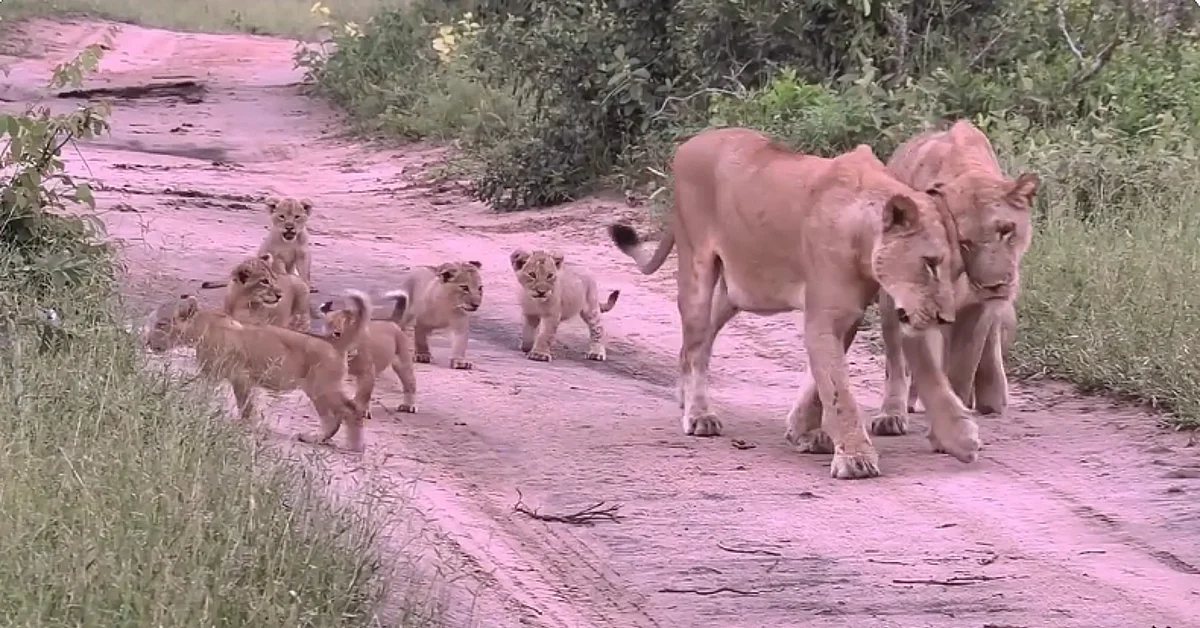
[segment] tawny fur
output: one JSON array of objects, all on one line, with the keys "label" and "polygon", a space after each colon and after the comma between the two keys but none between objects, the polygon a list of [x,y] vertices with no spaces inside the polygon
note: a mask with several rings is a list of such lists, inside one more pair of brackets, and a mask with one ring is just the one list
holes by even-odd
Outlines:
[{"label": "tawny fur", "polygon": [[[680,354],[682,425],[686,435],[720,435],[723,425],[709,407],[708,372],[714,339],[724,326],[741,310],[764,315],[804,310],[804,340],[811,367],[801,393],[788,415],[787,439],[804,452],[834,453],[830,471],[834,478],[861,478],[879,475],[878,457],[852,393],[845,356],[868,304],[881,287],[896,298],[910,332],[916,333],[954,320],[954,298],[951,280],[952,231],[932,198],[898,181],[865,145],[832,159],[794,153],[751,129],[729,128],[703,131],[677,147],[673,162],[674,204],[670,226],[652,256],[645,253],[634,230],[617,224],[609,228],[615,244],[638,262],[643,274],[656,272],[675,246],[679,256],[677,279],[683,340]],[[916,371],[924,389],[943,393],[935,398],[934,427],[961,460],[974,461],[978,447],[977,428],[935,368]]]},{"label": "tawny fur", "polygon": [[254,412],[252,398],[253,389],[259,387],[275,392],[303,390],[320,417],[321,429],[317,435],[298,434],[298,440],[309,443],[327,443],[345,423],[347,429],[347,445],[350,450],[362,451],[362,421],[365,408],[361,408],[343,391],[343,380],[347,371],[347,351],[358,343],[370,314],[370,299],[363,293],[352,289],[346,293],[356,317],[353,325],[326,338],[269,325],[244,324],[221,312],[201,309],[195,297],[187,295],[157,308],[154,324],[147,337],[147,343],[152,350],[160,353],[180,344],[194,347],[200,371],[209,377],[228,381],[233,389],[242,418],[250,418]]},{"label": "tawny fur", "polygon": [[[408,303],[408,294],[401,290],[384,293],[384,298],[396,300],[390,320],[369,320],[357,345],[348,356],[348,371],[356,384],[355,402],[361,407],[368,408],[378,375],[390,366],[401,383],[403,399],[396,410],[405,413],[417,413],[413,345],[408,333],[401,326],[402,318]],[[330,333],[342,331],[357,323],[355,310],[333,310],[333,301],[327,301],[321,306],[320,311]],[[368,409],[364,417],[369,420],[371,415]]]},{"label": "tawny fur", "polygon": [[[269,232],[260,245],[257,255],[270,254],[280,263],[282,273],[297,275],[304,281],[306,289],[313,291],[311,276],[311,257],[307,225],[314,204],[308,199],[269,197],[265,203],[269,213]],[[202,284],[201,289],[221,288],[228,284],[224,281],[207,281]]]},{"label": "tawny fur", "polygon": [[612,310],[619,297],[619,290],[611,291],[606,301],[600,304],[597,283],[584,269],[564,262],[564,256],[557,252],[516,250],[511,253],[510,260],[519,285],[519,300],[523,322],[521,349],[530,360],[549,362],[553,359],[552,350],[559,323],[579,316],[589,329],[589,346],[586,356],[588,360],[604,361],[606,357],[605,337],[599,314]]},{"label": "tawny fur", "polygon": [[[917,135],[898,147],[887,166],[900,180],[917,189],[936,188],[956,226],[961,258],[954,276],[956,292],[956,320],[952,326],[923,334],[926,342],[941,363],[955,393],[967,406],[985,414],[1004,412],[1007,405],[1007,382],[1003,358],[1015,334],[1016,318],[1014,302],[1020,287],[1020,262],[1032,241],[1031,207],[1040,183],[1035,173],[1023,173],[1014,180],[1005,177],[987,136],[965,119],[945,130]],[[880,309],[886,355],[886,392],[882,411],[873,423],[872,432],[885,436],[907,433],[907,414],[919,397],[916,383],[910,387],[906,355],[898,328],[894,302],[881,297]]]},{"label": "tawny fur", "polygon": [[300,277],[282,272],[281,264],[270,253],[261,253],[243,260],[230,272],[223,304],[223,312],[244,323],[268,324],[303,332],[309,331],[311,317],[308,287]]},{"label": "tawny fur", "polygon": [[481,261],[449,262],[434,266],[421,266],[411,269],[400,276],[397,287],[409,295],[408,305],[404,314],[402,327],[413,330],[415,349],[414,360],[419,363],[428,363],[432,361],[428,340],[431,333],[441,329],[449,329],[452,339],[450,367],[456,369],[471,369],[473,365],[465,356],[469,335],[469,316],[481,306],[483,295]]}]

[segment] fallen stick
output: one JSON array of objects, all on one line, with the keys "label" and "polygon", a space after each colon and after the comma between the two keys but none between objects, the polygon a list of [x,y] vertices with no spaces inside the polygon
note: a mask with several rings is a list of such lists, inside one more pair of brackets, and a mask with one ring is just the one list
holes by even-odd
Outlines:
[{"label": "fallen stick", "polygon": [[605,502],[602,501],[578,511],[565,514],[541,514],[538,509],[531,509],[523,503],[523,495],[517,488],[518,498],[517,502],[513,507],[514,511],[521,513],[531,518],[548,522],[564,523],[574,525],[592,525],[597,521],[603,520],[617,522],[621,519],[618,513],[620,505],[605,506]]}]

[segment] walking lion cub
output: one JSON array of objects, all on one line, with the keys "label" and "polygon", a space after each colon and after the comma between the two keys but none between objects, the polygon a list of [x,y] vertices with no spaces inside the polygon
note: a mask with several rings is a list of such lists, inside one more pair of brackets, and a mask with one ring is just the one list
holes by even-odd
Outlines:
[{"label": "walking lion cub", "polygon": [[548,362],[552,360],[552,349],[559,323],[579,316],[589,329],[589,347],[585,358],[603,362],[606,358],[604,333],[599,314],[611,311],[619,298],[620,290],[612,290],[604,303],[600,303],[596,281],[584,269],[565,263],[564,255],[540,250],[530,251],[518,249],[511,252],[510,261],[520,287],[519,300],[523,318],[521,349],[530,360]]}]

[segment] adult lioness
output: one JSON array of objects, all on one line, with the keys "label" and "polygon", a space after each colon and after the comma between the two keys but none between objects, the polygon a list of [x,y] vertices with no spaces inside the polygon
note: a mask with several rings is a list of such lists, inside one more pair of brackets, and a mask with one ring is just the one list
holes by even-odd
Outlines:
[{"label": "adult lioness", "polygon": [[[865,478],[879,475],[878,455],[865,428],[851,390],[845,357],[866,307],[881,286],[898,300],[905,330],[913,334],[954,320],[949,231],[931,198],[897,181],[866,145],[831,159],[793,153],[751,129],[730,128],[702,131],[679,146],[674,155],[674,207],[670,228],[648,260],[633,229],[619,225],[609,227],[613,242],[649,275],[661,266],[673,246],[679,247],[678,300],[684,335],[680,356],[684,405],[682,423],[686,435],[719,435],[723,425],[709,407],[708,372],[713,343],[721,328],[741,310],[765,315],[805,310],[805,343],[815,383],[807,380],[788,417],[787,439],[806,452],[832,452],[831,475],[836,478]],[[919,383],[935,407],[933,428],[961,461],[973,461],[978,448],[977,429],[949,388],[942,373],[933,367],[915,369]],[[917,367],[934,364],[932,357]]]},{"label": "adult lioness", "polygon": [[571,264],[566,264],[563,254],[537,250],[531,252],[519,248],[511,253],[510,260],[519,284],[519,301],[523,318],[521,349],[530,360],[550,362],[552,358],[551,351],[559,324],[578,315],[589,329],[589,347],[585,358],[603,362],[606,358],[603,327],[600,322],[600,314],[612,310],[619,297],[619,290],[611,291],[605,303],[600,304],[597,283],[586,271]]},{"label": "adult lioness", "polygon": [[[947,130],[920,134],[900,145],[887,164],[890,170],[902,181],[916,188],[935,188],[956,224],[963,262],[955,277],[957,313],[953,326],[925,334],[925,340],[940,357],[952,388],[965,404],[984,414],[1002,412],[1007,404],[1007,383],[1002,355],[1016,331],[1014,302],[1019,290],[1021,258],[1030,246],[1032,234],[1030,209],[1040,181],[1036,173],[1023,173],[1014,180],[1005,177],[987,136],[969,122],[961,119]],[[887,362],[885,399],[880,416],[873,421],[872,430],[875,434],[904,434],[907,430],[906,392],[912,408],[915,396],[908,386],[905,359],[893,302],[881,296],[880,309]]]},{"label": "adult lioness", "polygon": [[[280,263],[280,274],[285,273],[298,275],[304,281],[306,289],[312,291],[311,278],[311,258],[309,248],[307,225],[313,206],[312,201],[306,198],[300,199],[271,197],[266,200],[270,218],[269,232],[260,245],[257,255],[269,254]],[[206,289],[226,287],[226,281],[206,281],[201,287]]]},{"label": "adult lioness", "polygon": [[352,289],[346,293],[356,315],[354,324],[325,338],[270,325],[244,324],[221,312],[201,309],[194,296],[187,295],[159,307],[155,313],[155,322],[146,339],[151,350],[160,353],[180,344],[194,346],[199,367],[207,376],[228,381],[233,389],[242,418],[249,418],[253,413],[251,394],[256,386],[280,393],[298,389],[305,393],[320,416],[322,430],[316,435],[298,434],[298,440],[310,443],[325,443],[336,434],[343,423],[347,425],[348,449],[362,450],[361,422],[363,410],[343,390],[342,383],[347,371],[347,351],[358,342],[370,313],[370,300],[364,293]]},{"label": "adult lioness", "polygon": [[432,359],[428,342],[429,334],[436,330],[449,328],[452,338],[450,367],[456,369],[471,369],[473,365],[465,356],[469,331],[469,314],[478,310],[482,303],[483,287],[479,261],[447,262],[436,266],[418,266],[404,273],[398,280],[398,288],[409,295],[408,306],[404,313],[402,327],[414,329],[415,361],[421,363],[430,363]]},{"label": "adult lioness", "polygon": [[307,286],[299,276],[283,273],[281,264],[269,253],[262,253],[245,259],[234,268],[225,284],[227,288],[223,309],[225,313],[242,322],[274,325],[303,332],[308,331],[311,319]]},{"label": "adult lioness", "polygon": [[[369,320],[357,346],[348,357],[348,372],[356,381],[355,402],[365,410],[365,418],[370,419],[369,403],[378,375],[385,369],[390,366],[401,382],[403,399],[396,410],[406,413],[414,413],[418,410],[415,402],[416,384],[413,362],[413,347],[408,335],[400,324],[408,302],[408,294],[401,290],[384,293],[384,298],[396,300],[390,320]],[[358,313],[353,309],[333,310],[333,301],[326,301],[319,309],[325,321],[329,333],[343,333],[358,322],[355,318]]]}]

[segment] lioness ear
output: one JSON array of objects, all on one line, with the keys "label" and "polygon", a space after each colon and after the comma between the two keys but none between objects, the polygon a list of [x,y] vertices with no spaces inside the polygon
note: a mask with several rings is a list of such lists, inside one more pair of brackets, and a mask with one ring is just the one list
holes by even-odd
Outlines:
[{"label": "lioness ear", "polygon": [[458,272],[453,264],[446,263],[438,266],[435,272],[437,273],[442,282],[449,283],[456,278]]},{"label": "lioness ear", "polygon": [[557,252],[552,252],[551,257],[555,264],[556,268],[561,268],[565,259],[564,254]]},{"label": "lioness ear", "polygon": [[300,203],[305,212],[306,215],[310,215],[313,208],[313,202],[307,198],[300,199]]},{"label": "lioness ear", "polygon": [[1035,195],[1040,185],[1040,177],[1035,173],[1024,173],[1019,176],[1013,184],[1007,195],[1011,198],[1022,202],[1027,206],[1031,206]]},{"label": "lioness ear", "polygon": [[530,253],[523,249],[515,249],[510,255],[510,262],[514,271],[519,271],[523,267],[530,257]]},{"label": "lioness ear", "polygon": [[483,264],[479,261],[474,260],[470,260],[466,263],[478,269],[481,269],[482,265]]},{"label": "lioness ear", "polygon": [[265,203],[269,211],[275,210],[281,201],[278,197],[272,196],[266,199]]},{"label": "lioness ear", "polygon": [[915,202],[907,196],[898,194],[890,198],[884,205],[882,214],[883,228],[884,232],[900,231],[912,229],[919,223],[919,210]]}]

